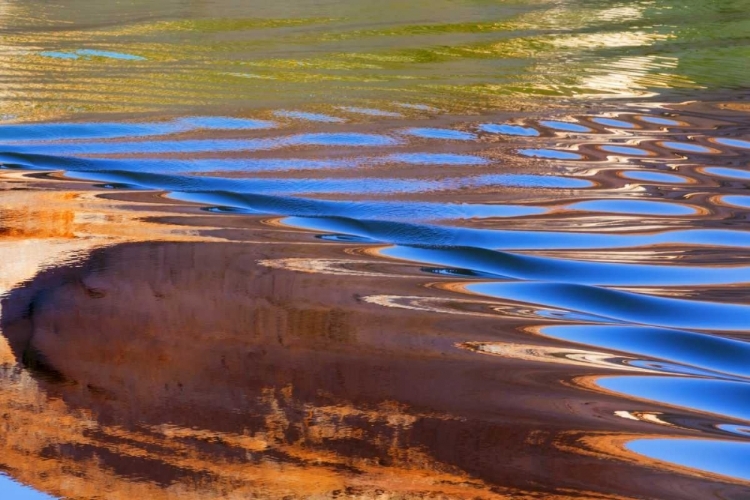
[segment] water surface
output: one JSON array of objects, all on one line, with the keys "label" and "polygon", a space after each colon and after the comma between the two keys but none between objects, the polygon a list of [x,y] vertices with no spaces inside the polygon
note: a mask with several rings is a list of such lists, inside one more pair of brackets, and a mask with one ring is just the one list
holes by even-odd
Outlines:
[{"label": "water surface", "polygon": [[227,0],[112,3],[8,1],[0,5],[0,326],[1,490],[20,498],[334,498],[343,496],[417,498],[744,498],[748,487],[748,334],[750,127],[747,6],[738,1],[439,1],[435,2],[303,1],[252,4]]}]

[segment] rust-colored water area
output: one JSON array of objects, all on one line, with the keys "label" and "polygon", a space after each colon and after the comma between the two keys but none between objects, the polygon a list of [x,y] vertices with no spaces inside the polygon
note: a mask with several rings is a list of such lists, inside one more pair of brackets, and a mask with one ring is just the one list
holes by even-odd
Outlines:
[{"label": "rust-colored water area", "polygon": [[67,0],[59,4],[11,1],[0,8],[0,499],[66,499],[674,499],[750,499],[750,257],[750,94],[744,88],[747,24],[741,2],[646,2],[560,1],[394,3],[285,0],[271,6],[226,0],[108,3]]}]

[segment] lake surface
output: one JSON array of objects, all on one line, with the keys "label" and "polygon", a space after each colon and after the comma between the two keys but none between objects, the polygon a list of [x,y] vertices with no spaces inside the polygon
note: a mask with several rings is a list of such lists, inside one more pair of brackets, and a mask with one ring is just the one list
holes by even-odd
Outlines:
[{"label": "lake surface", "polygon": [[0,461],[0,494],[23,498],[608,498],[745,498],[750,490],[750,293],[750,167],[750,18],[744,1],[442,0],[429,2],[177,0],[121,3],[66,0],[57,3],[8,1],[0,5]]}]

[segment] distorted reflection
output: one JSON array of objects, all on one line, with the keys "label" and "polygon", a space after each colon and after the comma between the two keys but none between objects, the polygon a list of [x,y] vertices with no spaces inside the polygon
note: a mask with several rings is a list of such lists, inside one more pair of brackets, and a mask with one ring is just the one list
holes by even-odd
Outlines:
[{"label": "distorted reflection", "polygon": [[747,34],[750,27],[742,2],[562,0],[396,2],[291,0],[261,3],[185,0],[116,2],[11,0],[0,6],[0,497],[106,499],[374,498],[381,499],[746,498],[750,431],[748,345],[750,231]]}]

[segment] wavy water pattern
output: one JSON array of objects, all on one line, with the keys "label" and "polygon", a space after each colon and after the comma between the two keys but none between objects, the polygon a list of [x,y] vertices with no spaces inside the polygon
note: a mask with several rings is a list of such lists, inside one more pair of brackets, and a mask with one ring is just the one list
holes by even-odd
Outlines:
[{"label": "wavy water pattern", "polygon": [[[147,320],[119,317],[107,324],[119,333],[107,341],[120,344],[130,331],[146,358],[159,335],[184,334],[172,322],[219,350],[220,356],[195,359],[219,384],[193,379],[200,372],[154,358],[153,367],[169,366],[179,372],[150,374],[169,393],[175,380],[187,378],[210,416],[179,410],[173,432],[190,438],[217,415],[264,415],[225,435],[205,434],[218,454],[189,465],[186,456],[202,447],[187,438],[166,441],[186,448],[158,452],[160,464],[180,478],[215,465],[232,453],[266,457],[252,463],[319,464],[319,455],[307,451],[302,435],[335,462],[336,485],[347,466],[375,479],[369,455],[406,470],[418,463],[430,471],[469,471],[477,489],[513,480],[496,468],[501,439],[482,460],[446,453],[432,436],[447,428],[458,437],[469,420],[489,437],[499,432],[497,426],[530,418],[536,433],[542,420],[556,429],[554,449],[651,465],[666,474],[746,485],[740,462],[747,454],[748,341],[750,272],[747,188],[748,115],[721,102],[661,103],[637,101],[616,108],[550,113],[456,115],[431,109],[432,116],[412,116],[385,108],[284,109],[255,115],[179,118],[155,121],[8,124],[0,128],[0,163],[4,177],[68,194],[68,203],[128,204],[138,221],[168,228],[169,236],[206,244],[206,257],[196,248],[151,241],[140,247],[113,232],[84,264],[11,285],[2,325],[26,369],[45,367],[49,355],[58,363],[48,377],[70,371],[85,380],[89,364],[65,364],[55,353],[67,348],[43,319],[64,312],[67,297],[78,293],[102,322],[111,320],[96,307],[114,307],[107,294],[144,295],[175,304],[168,322],[146,311]],[[520,394],[510,417],[503,416],[497,394],[475,400],[466,380],[452,388],[464,398],[457,407],[432,388],[405,396],[403,379],[442,386],[454,376],[483,378],[527,362],[536,368],[517,376],[546,396]],[[527,396],[557,403],[555,390],[564,390],[577,426],[607,420],[584,440],[568,439],[571,428],[548,423],[554,407],[525,407]],[[49,233],[75,241],[97,224],[114,232],[123,211],[101,217],[74,214],[54,219]],[[42,235],[40,208],[14,211],[8,204],[6,238]],[[396,363],[394,382],[381,389],[384,360],[368,360],[359,343],[384,342],[372,350],[387,359],[407,342],[409,355]],[[214,343],[213,322],[226,320],[267,336],[248,347],[246,330]],[[91,389],[92,397],[78,395],[49,381],[80,406],[107,404],[110,389]],[[102,385],[139,386],[134,374],[114,363]],[[86,457],[151,456],[152,444],[127,453],[110,444],[107,452],[79,452]],[[224,369],[261,388],[254,400],[233,388]],[[296,306],[302,300],[317,300],[319,281],[338,280],[332,295],[307,309]],[[404,332],[382,341],[381,315],[394,314]],[[663,451],[669,442],[678,450],[700,450],[723,458],[709,462]],[[150,427],[164,429],[162,401],[151,402]],[[38,336],[40,355],[16,338],[28,327]],[[307,434],[312,416],[337,422]],[[310,389],[305,406],[295,403],[297,387]],[[211,296],[211,315],[196,307],[205,293]],[[127,439],[146,442],[152,430],[140,429]],[[276,356],[263,370],[253,368],[270,351]],[[432,363],[445,357],[458,368],[453,372]],[[115,433],[103,417],[91,427]],[[289,294],[289,307],[274,303],[280,293]],[[441,413],[413,415],[434,404]],[[107,342],[89,349],[98,355],[110,348]],[[281,387],[279,399],[267,399],[271,387]],[[271,310],[247,320],[245,310]],[[23,230],[13,229],[14,216],[27,222]],[[227,396],[212,407],[214,389]],[[364,432],[371,454],[361,458]],[[522,451],[536,434],[523,435]],[[139,263],[136,271],[119,252]],[[594,393],[597,409],[585,408]],[[183,287],[199,296],[180,296]]]},{"label": "wavy water pattern", "polygon": [[746,0],[630,0],[404,1],[285,0],[265,2],[173,0],[120,2],[5,0],[0,12],[0,497],[133,499],[319,498],[482,499],[748,498],[750,430],[750,294],[750,93],[750,26]]}]

